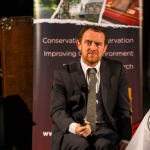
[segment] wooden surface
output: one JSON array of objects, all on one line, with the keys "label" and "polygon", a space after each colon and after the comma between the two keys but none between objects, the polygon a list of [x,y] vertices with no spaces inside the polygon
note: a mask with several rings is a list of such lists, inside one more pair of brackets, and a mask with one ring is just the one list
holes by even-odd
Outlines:
[{"label": "wooden surface", "polygon": [[[33,31],[32,18],[30,17],[12,17],[9,19],[4,19],[4,21],[1,21],[1,33],[0,37],[1,39],[0,43],[1,51],[1,58],[2,68],[1,66],[2,72],[2,97],[4,98],[8,96],[15,95],[19,95],[21,98],[27,105],[30,111],[32,112],[32,94],[33,88],[32,90],[33,84]],[[7,26],[10,25],[9,29]]]}]

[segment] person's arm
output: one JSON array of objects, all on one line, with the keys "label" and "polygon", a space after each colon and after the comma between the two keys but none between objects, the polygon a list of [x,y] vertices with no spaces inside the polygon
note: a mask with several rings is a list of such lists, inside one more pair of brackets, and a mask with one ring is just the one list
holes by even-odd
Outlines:
[{"label": "person's arm", "polygon": [[130,141],[122,140],[117,144],[117,146],[118,150],[125,150],[129,142]]},{"label": "person's arm", "polygon": [[77,123],[71,123],[69,127],[69,132],[75,134],[80,135],[78,136],[86,137],[90,135],[91,133],[90,123],[86,121],[85,120],[85,124],[87,125],[83,126]]},{"label": "person's arm", "polygon": [[[122,64],[120,71],[119,83],[117,93],[118,91],[118,94],[117,99],[118,97],[116,110],[117,120],[117,125],[120,137],[120,140],[130,141],[131,137],[132,130],[131,123],[131,116],[130,105],[130,101],[128,95],[128,83],[127,76],[125,70],[125,69]],[[120,142],[123,143],[125,142]]]},{"label": "person's arm", "polygon": [[67,98],[67,94],[64,81],[65,82],[67,83],[66,78],[63,77],[68,75],[64,74],[63,69],[62,69],[60,70],[55,71],[54,76],[54,80],[53,84],[51,97],[50,112],[53,123],[57,125],[62,132],[68,132],[69,125],[74,122],[73,118],[67,113],[67,102],[66,104]]},{"label": "person's arm", "polygon": [[76,134],[75,130],[78,124],[79,123],[74,123],[76,122],[72,123],[71,123],[69,127],[69,132],[75,134]]}]

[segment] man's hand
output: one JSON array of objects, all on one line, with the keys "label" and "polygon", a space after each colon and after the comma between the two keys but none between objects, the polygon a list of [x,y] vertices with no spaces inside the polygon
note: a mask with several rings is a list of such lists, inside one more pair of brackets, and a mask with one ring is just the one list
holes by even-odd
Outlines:
[{"label": "man's hand", "polygon": [[86,137],[91,134],[90,122],[86,121],[85,120],[85,124],[87,125],[83,126],[79,124],[76,126],[75,131],[77,135],[84,137]]},{"label": "man's hand", "polygon": [[118,150],[125,150],[128,144],[126,143],[121,142],[117,144],[117,146]]}]

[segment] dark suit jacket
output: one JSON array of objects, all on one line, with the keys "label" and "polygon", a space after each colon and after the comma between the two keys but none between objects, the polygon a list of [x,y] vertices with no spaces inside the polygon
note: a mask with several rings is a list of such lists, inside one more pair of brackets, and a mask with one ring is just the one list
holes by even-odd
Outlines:
[{"label": "dark suit jacket", "polygon": [[[71,123],[75,121],[75,117],[77,113],[81,113],[84,117],[86,114],[87,94],[85,77],[83,71],[81,67],[80,60],[77,60],[56,70],[54,74],[54,81],[52,89],[51,101],[50,112],[52,119],[53,124],[52,131],[51,150],[58,150],[61,143],[61,140],[64,134],[68,132],[68,128]],[[117,61],[111,60],[106,58],[102,58],[101,62],[100,73],[101,82],[100,83],[101,96],[104,108],[105,117],[112,129],[118,133],[121,139],[130,140],[131,137],[130,104],[127,91],[128,87],[128,83],[126,74],[125,69],[121,63]]]}]

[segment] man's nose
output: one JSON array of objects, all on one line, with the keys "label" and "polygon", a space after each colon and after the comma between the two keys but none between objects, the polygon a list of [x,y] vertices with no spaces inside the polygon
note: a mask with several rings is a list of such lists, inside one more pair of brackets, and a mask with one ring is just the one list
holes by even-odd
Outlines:
[{"label": "man's nose", "polygon": [[91,49],[96,49],[97,47],[97,46],[93,41],[91,44]]}]

